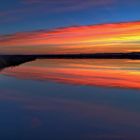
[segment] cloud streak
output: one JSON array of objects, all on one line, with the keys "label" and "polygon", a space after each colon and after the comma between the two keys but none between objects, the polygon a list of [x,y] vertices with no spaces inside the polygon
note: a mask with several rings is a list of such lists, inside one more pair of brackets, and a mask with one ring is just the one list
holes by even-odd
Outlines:
[{"label": "cloud streak", "polygon": [[106,61],[100,60],[92,61],[94,60],[80,60],[82,61],[76,60],[38,60],[28,64],[22,65],[13,69],[7,69],[3,71],[2,70],[2,74],[22,79],[26,79],[39,80],[43,81],[50,80],[57,82],[70,84],[77,85],[101,86],[106,87],[114,87],[129,88],[133,88],[140,89],[140,72],[138,71],[139,67],[138,63],[134,61],[132,62],[134,63],[127,61],[129,60],[121,60],[123,61],[117,60],[110,60]]},{"label": "cloud streak", "polygon": [[4,18],[5,16],[9,16],[13,15],[20,16],[20,14],[25,14],[27,16],[33,13],[36,13],[43,12],[47,14],[50,13],[62,12],[71,11],[77,11],[82,9],[86,9],[90,7],[94,7],[97,6],[101,7],[113,5],[115,2],[115,0],[86,0],[88,1],[80,0],[73,0],[69,1],[65,0],[46,0],[48,1],[42,0],[22,0],[16,3],[18,6],[11,9],[7,9],[3,11],[0,11],[0,18]]},{"label": "cloud streak", "polygon": [[74,26],[61,28],[50,30],[42,30],[38,31],[26,32],[17,33],[9,35],[0,35],[0,51],[4,53],[28,53],[41,53],[39,54],[46,53],[89,53],[94,52],[92,53],[99,52],[120,52],[139,51],[140,49],[140,23],[139,21],[137,22],[118,23],[110,24],[95,25],[83,26]]}]

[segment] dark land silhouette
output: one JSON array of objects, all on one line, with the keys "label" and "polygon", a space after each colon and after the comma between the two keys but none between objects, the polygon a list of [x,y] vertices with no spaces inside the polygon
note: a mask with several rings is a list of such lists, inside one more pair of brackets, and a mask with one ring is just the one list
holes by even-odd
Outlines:
[{"label": "dark land silhouette", "polygon": [[140,59],[140,52],[132,52],[128,53],[99,53],[83,54],[39,54],[23,55],[0,55],[0,58],[8,59],[11,58],[15,59],[17,58],[23,61],[25,60],[25,61],[29,59],[45,59],[43,58],[50,59],[54,59],[52,58],[57,59],[55,58],[60,59],[86,59],[86,58],[93,59]]},{"label": "dark land silhouette", "polygon": [[104,53],[88,54],[54,54],[38,55],[0,55],[0,70],[4,69],[4,68],[13,66],[17,66],[24,63],[36,60],[37,59],[134,59],[139,60],[140,58],[140,52],[134,52],[130,53]]},{"label": "dark land silhouette", "polygon": [[5,68],[13,66],[17,66],[24,63],[35,60],[36,58],[33,56],[26,56],[18,55],[20,56],[16,55],[0,55],[0,70],[4,69]]},{"label": "dark land silhouette", "polygon": [[133,52],[129,53],[97,53],[91,54],[93,53],[89,54],[56,54],[40,55],[33,55],[36,57],[40,59],[42,58],[53,59],[140,59],[140,52]]}]

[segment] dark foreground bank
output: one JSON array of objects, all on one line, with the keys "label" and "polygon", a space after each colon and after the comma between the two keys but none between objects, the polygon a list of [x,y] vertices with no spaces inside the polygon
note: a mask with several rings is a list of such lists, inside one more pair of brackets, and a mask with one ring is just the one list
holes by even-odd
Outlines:
[{"label": "dark foreground bank", "polygon": [[23,63],[35,60],[37,58],[34,56],[30,56],[16,55],[1,55],[0,58],[0,69],[1,69],[12,66],[17,66]]}]

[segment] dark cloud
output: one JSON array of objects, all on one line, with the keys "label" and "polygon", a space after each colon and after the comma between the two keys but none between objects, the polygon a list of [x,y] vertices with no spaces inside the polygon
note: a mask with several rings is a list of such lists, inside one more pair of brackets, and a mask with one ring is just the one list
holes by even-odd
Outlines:
[{"label": "dark cloud", "polygon": [[97,14],[95,9],[99,8],[111,10],[110,11],[110,15],[112,10],[109,9],[111,9],[118,5],[118,4],[127,5],[136,5],[140,3],[140,1],[136,0],[131,1],[129,0],[125,1],[127,0],[22,0],[15,2],[15,4],[17,6],[12,6],[9,8],[5,8],[5,10],[1,11],[0,12],[0,23],[5,22],[9,22],[9,16],[11,21],[19,19],[23,19],[23,20],[29,17],[34,17],[37,15],[41,16],[42,14],[49,15],[52,13],[60,13],[78,11],[82,11],[91,8],[93,8],[93,12],[94,10],[96,14],[95,13],[94,18]]},{"label": "dark cloud", "polygon": [[47,1],[43,0],[23,0],[22,3],[27,4],[39,4],[43,5],[42,4],[47,6],[47,7],[51,6],[52,10],[54,8],[62,9],[61,8],[65,10],[65,7],[70,8],[70,10],[71,10],[75,9],[75,11],[77,7],[79,9],[83,8],[83,9],[88,7],[95,6],[103,6],[113,4],[117,1],[115,0],[85,0],[87,1],[83,0],[70,0],[72,1],[66,0],[51,0]]},{"label": "dark cloud", "polygon": [[116,1],[114,0],[85,0],[87,1],[81,0],[73,0],[69,1],[63,0],[53,0],[49,1],[41,0],[23,0],[19,3],[19,7],[12,9],[7,9],[4,11],[0,11],[0,18],[2,18],[8,16],[17,14],[19,15],[23,14],[27,14],[27,15],[31,13],[40,12],[42,12],[40,11],[48,13],[53,12],[58,12],[71,11],[76,10],[85,9],[89,7],[100,6],[107,6],[114,3]]}]

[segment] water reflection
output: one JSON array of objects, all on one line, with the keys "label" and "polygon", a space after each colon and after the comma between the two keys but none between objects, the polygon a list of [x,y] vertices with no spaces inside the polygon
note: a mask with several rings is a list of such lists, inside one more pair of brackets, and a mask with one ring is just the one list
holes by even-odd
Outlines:
[{"label": "water reflection", "polygon": [[[1,71],[0,80],[0,125],[0,138],[6,140],[12,139],[17,140],[47,140],[45,139],[54,140],[60,139],[63,140],[129,140],[139,140],[140,138],[139,132],[140,128],[140,103],[139,84],[140,68],[138,60],[92,60],[51,60],[43,59],[39,60],[31,61],[15,67],[8,67]],[[109,88],[114,86],[117,87],[124,87],[122,88]]]},{"label": "water reflection", "polygon": [[140,69],[139,60],[107,60],[79,59],[73,59],[69,60],[63,59],[52,59],[54,60],[49,59],[45,59],[39,60],[38,58],[38,60],[19,66],[15,68],[10,68],[3,71],[2,74],[13,76],[17,78],[28,79],[41,80],[45,81],[46,80],[53,80],[53,81],[65,83],[70,84],[86,85],[95,86],[115,87],[130,88],[135,88],[139,89],[140,87]]},{"label": "water reflection", "polygon": [[18,140],[22,137],[22,139],[31,140],[42,140],[49,139],[54,140],[58,139],[65,140],[70,140],[74,139],[81,140],[127,140],[131,140],[135,139],[140,138],[139,134],[140,124],[140,113],[139,104],[140,97],[137,90],[126,89],[104,88],[93,87],[83,86],[77,86],[67,85],[50,82],[41,82],[30,80],[25,80],[17,79],[10,77],[0,76],[0,103],[1,101],[0,110],[0,123],[1,135],[3,139],[7,140],[11,139]]}]

